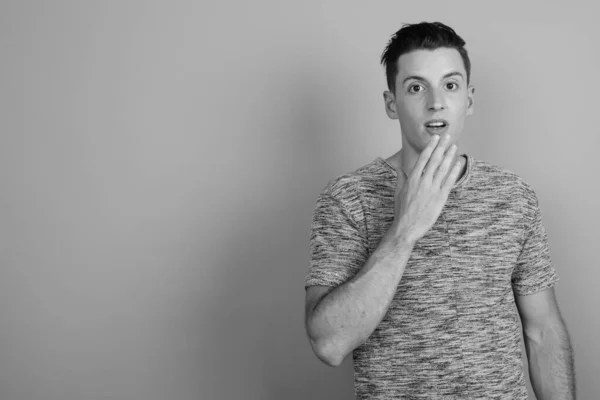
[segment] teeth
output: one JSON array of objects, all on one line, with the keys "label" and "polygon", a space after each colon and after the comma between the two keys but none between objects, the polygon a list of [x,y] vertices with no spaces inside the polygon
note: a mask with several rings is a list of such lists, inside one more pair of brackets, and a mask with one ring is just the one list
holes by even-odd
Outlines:
[{"label": "teeth", "polygon": [[444,123],[440,122],[436,122],[432,123],[426,125],[428,126],[431,127],[440,127],[444,126]]}]

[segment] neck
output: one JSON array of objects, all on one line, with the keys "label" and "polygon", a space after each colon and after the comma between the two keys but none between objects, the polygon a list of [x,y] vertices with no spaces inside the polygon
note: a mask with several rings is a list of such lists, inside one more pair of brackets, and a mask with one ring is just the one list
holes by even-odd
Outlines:
[{"label": "neck", "polygon": [[[392,165],[397,166],[399,165],[406,176],[410,175],[419,157],[420,153],[419,153],[409,146],[405,144],[399,151],[388,159],[388,160]],[[463,177],[466,172],[467,165],[465,161],[462,167],[460,172],[455,182],[459,180]],[[460,156],[458,150],[455,154],[451,163],[451,167],[457,161]]]}]

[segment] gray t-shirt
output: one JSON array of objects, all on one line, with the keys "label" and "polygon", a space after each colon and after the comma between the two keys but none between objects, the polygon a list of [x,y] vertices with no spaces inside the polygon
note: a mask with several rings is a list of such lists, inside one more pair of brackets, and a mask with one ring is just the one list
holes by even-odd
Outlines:
[{"label": "gray t-shirt", "polygon": [[[352,351],[356,399],[487,399],[526,400],[527,394],[520,343],[520,328],[513,293],[528,295],[552,287],[559,279],[552,265],[537,197],[530,185],[514,173],[464,154],[467,159],[466,172],[453,187],[438,219],[425,236],[416,242],[392,302],[382,321],[364,344]],[[319,285],[337,287],[355,275],[378,245],[394,218],[394,198],[397,181],[396,169],[379,156],[369,164],[331,180],[318,197],[312,223],[310,241],[311,260],[304,286]]]}]

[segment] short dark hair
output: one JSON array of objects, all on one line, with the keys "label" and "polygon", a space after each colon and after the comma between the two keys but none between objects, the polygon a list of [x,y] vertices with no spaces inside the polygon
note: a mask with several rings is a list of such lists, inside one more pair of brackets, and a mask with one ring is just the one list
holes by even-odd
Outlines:
[{"label": "short dark hair", "polygon": [[381,57],[381,64],[385,66],[386,72],[387,83],[389,90],[395,93],[395,81],[398,71],[398,66],[397,62],[400,56],[411,51],[424,49],[429,50],[433,50],[444,47],[456,49],[462,57],[467,75],[467,84],[469,83],[471,66],[467,51],[464,47],[466,43],[452,28],[440,22],[422,22],[417,24],[403,24],[402,28],[393,35],[387,45]]}]

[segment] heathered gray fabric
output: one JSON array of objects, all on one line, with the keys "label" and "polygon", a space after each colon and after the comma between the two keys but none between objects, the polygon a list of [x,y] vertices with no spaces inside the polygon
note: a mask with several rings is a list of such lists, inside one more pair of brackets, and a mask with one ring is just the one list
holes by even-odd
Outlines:
[{"label": "heathered gray fabric", "polygon": [[[416,243],[392,302],[383,320],[365,343],[352,351],[356,399],[499,399],[513,400],[528,399],[520,345],[520,331],[513,293],[527,295],[552,287],[559,279],[551,263],[542,217],[535,192],[522,178],[499,167],[464,154],[467,159],[466,173],[454,186],[438,220],[426,235]],[[369,164],[331,180],[318,197],[312,223],[310,240],[311,260],[304,287],[319,285],[336,287],[350,279],[364,264],[387,230],[394,218],[394,197],[397,180],[396,169],[379,157]]]}]

